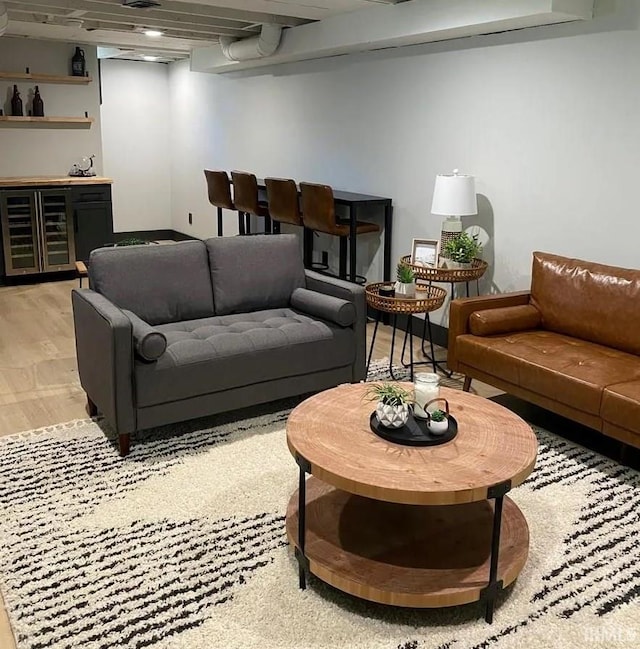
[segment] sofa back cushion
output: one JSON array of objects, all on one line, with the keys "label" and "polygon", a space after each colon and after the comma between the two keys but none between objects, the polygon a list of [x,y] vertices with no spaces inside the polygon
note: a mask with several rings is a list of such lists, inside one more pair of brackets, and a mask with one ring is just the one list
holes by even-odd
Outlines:
[{"label": "sofa back cushion", "polygon": [[244,313],[256,310],[288,307],[293,290],[305,286],[305,276],[299,239],[294,234],[280,234],[217,238],[208,239],[205,243],[208,250],[216,315],[225,315],[233,313]]},{"label": "sofa back cushion", "polygon": [[640,354],[640,307],[640,271],[593,263],[540,252],[534,252],[532,273],[531,302],[541,312],[543,328],[607,346],[631,353]]},{"label": "sofa back cushion", "polygon": [[214,312],[211,281],[205,244],[201,241],[186,241],[173,244],[117,247],[96,249],[91,253],[89,267],[90,287],[102,294],[119,307],[133,312],[149,324],[153,325],[212,316]]}]

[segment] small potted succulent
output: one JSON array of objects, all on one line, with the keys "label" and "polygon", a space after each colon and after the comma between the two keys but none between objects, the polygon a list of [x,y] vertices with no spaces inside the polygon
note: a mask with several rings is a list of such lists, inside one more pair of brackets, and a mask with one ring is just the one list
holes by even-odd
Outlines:
[{"label": "small potted succulent", "polygon": [[396,296],[414,298],[416,294],[416,286],[414,273],[410,266],[401,262],[397,266],[397,280],[395,284],[395,290]]},{"label": "small potted succulent", "polygon": [[[438,398],[430,401],[424,406],[427,416],[427,427],[430,432],[435,435],[442,435],[446,433],[449,427],[449,405],[447,400],[442,398]],[[444,410],[440,409],[428,409],[429,406],[438,402],[444,402]]]},{"label": "small potted succulent", "polygon": [[376,415],[381,425],[390,428],[399,428],[406,424],[409,416],[409,405],[413,400],[411,392],[407,390],[400,385],[395,383],[382,383],[372,385],[365,395],[371,401],[377,401],[376,408]]},{"label": "small potted succulent", "polygon": [[461,232],[459,235],[445,242],[442,252],[447,268],[455,269],[458,268],[467,268],[471,267],[473,262],[481,253],[482,247],[478,240],[478,234],[471,235],[466,232]]}]

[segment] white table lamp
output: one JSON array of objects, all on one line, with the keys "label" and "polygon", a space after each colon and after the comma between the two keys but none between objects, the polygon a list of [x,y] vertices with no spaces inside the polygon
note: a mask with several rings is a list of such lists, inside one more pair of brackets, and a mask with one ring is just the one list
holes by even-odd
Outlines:
[{"label": "white table lamp", "polygon": [[452,174],[440,174],[436,176],[431,212],[436,215],[442,215],[448,217],[443,221],[440,245],[441,249],[447,241],[454,238],[462,232],[462,223],[460,217],[477,214],[477,202],[475,188],[475,176],[460,174],[456,168]]}]

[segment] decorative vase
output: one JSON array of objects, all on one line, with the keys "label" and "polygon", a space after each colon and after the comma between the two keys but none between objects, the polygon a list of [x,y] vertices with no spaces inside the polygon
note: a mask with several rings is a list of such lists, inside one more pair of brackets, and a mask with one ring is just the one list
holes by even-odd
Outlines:
[{"label": "decorative vase", "polygon": [[473,262],[463,262],[455,261],[450,259],[446,259],[447,268],[452,269],[468,269],[473,266]]},{"label": "decorative vase", "polygon": [[398,405],[392,405],[386,404],[382,401],[378,401],[376,408],[376,414],[381,425],[390,428],[399,428],[406,424],[409,414],[409,408],[407,403],[403,403]]},{"label": "decorative vase", "polygon": [[395,291],[396,297],[415,298],[416,292],[416,285],[415,281],[410,283],[403,283],[396,280],[395,287]]}]

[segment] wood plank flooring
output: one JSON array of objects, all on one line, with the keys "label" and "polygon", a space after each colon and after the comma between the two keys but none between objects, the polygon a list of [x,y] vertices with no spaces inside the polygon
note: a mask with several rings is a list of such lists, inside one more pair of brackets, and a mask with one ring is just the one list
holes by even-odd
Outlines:
[{"label": "wood plank flooring", "polygon": [[[72,280],[0,288],[0,432],[1,436],[85,417],[85,395],[79,384],[75,354],[75,345],[70,296],[72,288],[78,286],[77,280]],[[389,357],[391,329],[380,324],[373,355],[374,359]],[[13,637],[4,609],[0,605],[0,649],[15,649]],[[493,388],[474,383],[475,390],[484,396],[491,396],[497,392]],[[393,361],[399,362],[401,346],[397,344]],[[373,322],[369,326],[368,337],[372,334]],[[418,358],[418,342],[414,346]],[[443,358],[446,350],[439,350]]]}]

